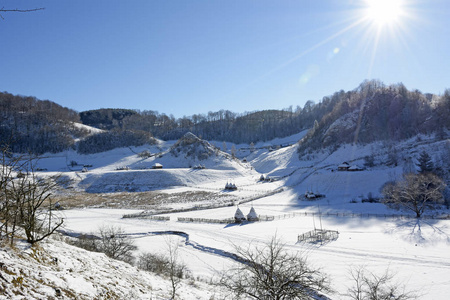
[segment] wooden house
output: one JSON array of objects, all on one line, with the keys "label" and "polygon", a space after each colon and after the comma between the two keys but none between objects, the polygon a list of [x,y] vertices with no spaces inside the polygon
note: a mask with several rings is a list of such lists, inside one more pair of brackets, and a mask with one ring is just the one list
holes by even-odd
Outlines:
[{"label": "wooden house", "polygon": [[351,167],[350,166],[347,162],[343,162],[342,164],[338,166],[338,171],[349,171],[347,170]]},{"label": "wooden house", "polygon": [[152,167],[152,169],[162,169],[163,167],[163,165],[159,163],[155,163]]}]

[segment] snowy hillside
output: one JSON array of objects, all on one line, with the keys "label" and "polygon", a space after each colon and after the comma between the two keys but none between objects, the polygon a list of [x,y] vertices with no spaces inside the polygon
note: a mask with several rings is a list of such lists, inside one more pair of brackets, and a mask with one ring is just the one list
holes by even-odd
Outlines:
[{"label": "snowy hillside", "polygon": [[[195,186],[210,182],[219,181],[222,190],[227,180],[240,180],[239,178],[259,177],[258,175],[250,166],[211,146],[208,142],[200,140],[192,134],[188,135],[176,142],[160,142],[159,145],[128,148],[120,148],[98,154],[82,155],[70,151],[54,155],[48,154],[39,160],[38,165],[39,170],[45,170],[42,174],[52,174],[62,171],[62,175],[72,181],[72,186],[77,190],[81,190],[91,193],[106,193],[127,191],[136,192],[184,186]],[[145,150],[150,154],[144,157],[139,154]],[[156,164],[161,165],[162,169],[153,169]]]},{"label": "snowy hillside", "polygon": [[[111,259],[100,253],[86,251],[56,240],[48,240],[32,247],[21,243],[17,248],[4,247],[0,253],[0,260],[2,264],[1,273],[3,277],[1,282],[0,299],[129,299],[169,299],[171,290],[170,282],[164,278],[138,269],[126,263]],[[180,287],[180,298],[185,299],[209,299],[216,294],[217,288],[212,288],[204,283],[183,280]]]}]

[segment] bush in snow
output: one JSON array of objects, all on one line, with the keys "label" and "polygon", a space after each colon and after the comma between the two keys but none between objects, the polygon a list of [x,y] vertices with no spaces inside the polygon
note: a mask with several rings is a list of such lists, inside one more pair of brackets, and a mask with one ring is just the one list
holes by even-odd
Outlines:
[{"label": "bush in snow", "polygon": [[347,296],[354,300],[363,300],[367,299],[376,300],[389,299],[402,300],[415,299],[417,298],[414,293],[406,291],[405,288],[394,281],[394,274],[388,271],[380,275],[371,272],[362,267],[355,267],[350,269],[349,274],[350,279],[353,281],[354,285],[348,289],[348,293]]},{"label": "bush in snow", "polygon": [[418,174],[409,173],[411,174],[405,174],[401,180],[391,183],[386,184],[382,191],[384,198],[384,203],[395,208],[400,208],[409,210],[415,213],[417,218],[420,218],[423,213],[427,210],[435,208],[435,206],[444,202],[443,196],[443,192],[446,186],[442,179],[432,173]]},{"label": "bush in snow", "polygon": [[137,248],[134,244],[133,240],[125,234],[124,230],[120,227],[114,226],[104,226],[100,228],[100,238],[98,247],[100,251],[104,253],[108,256],[114,259],[121,260],[129,263],[133,262],[134,258],[132,254]]},{"label": "bush in snow", "polygon": [[320,298],[320,293],[330,291],[327,277],[318,270],[313,268],[307,263],[306,258],[298,254],[292,253],[287,250],[284,244],[275,237],[261,247],[237,247],[236,252],[243,262],[238,264],[235,268],[228,270],[221,280],[222,285],[231,291],[238,298],[242,296],[258,299],[316,299]]}]

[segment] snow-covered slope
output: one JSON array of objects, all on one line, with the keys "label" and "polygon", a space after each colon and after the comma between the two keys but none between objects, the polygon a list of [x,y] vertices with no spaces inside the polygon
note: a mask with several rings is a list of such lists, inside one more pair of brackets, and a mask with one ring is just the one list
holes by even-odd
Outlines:
[{"label": "snow-covered slope", "polygon": [[[171,288],[168,280],[154,274],[140,270],[126,263],[111,259],[100,253],[86,251],[56,240],[47,240],[31,247],[20,244],[24,247],[13,248],[5,247],[0,252],[0,260],[2,264],[1,272],[2,276],[0,291],[0,299],[118,299],[169,299]],[[213,288],[201,282],[194,283],[184,279],[179,288],[178,296],[182,299],[209,299],[216,294],[217,288]]]},{"label": "snow-covered slope", "polygon": [[[120,148],[102,153],[82,155],[69,151],[58,154],[49,154],[39,160],[38,168],[46,171],[41,174],[53,174],[60,171],[64,176],[72,181],[72,186],[79,190],[83,190],[94,193],[127,191],[132,192],[160,189],[177,186],[194,186],[210,182],[221,181],[220,185],[225,185],[224,180],[251,176],[256,178],[257,174],[250,166],[217,149],[208,143],[189,133],[177,142],[160,142],[159,145],[128,148]],[[151,156],[138,155],[144,151],[148,151]],[[163,169],[152,169],[155,164],[161,165]]]},{"label": "snow-covered slope", "polygon": [[104,132],[104,130],[87,125],[75,122],[72,123],[76,128],[89,132],[90,134],[94,134]]}]

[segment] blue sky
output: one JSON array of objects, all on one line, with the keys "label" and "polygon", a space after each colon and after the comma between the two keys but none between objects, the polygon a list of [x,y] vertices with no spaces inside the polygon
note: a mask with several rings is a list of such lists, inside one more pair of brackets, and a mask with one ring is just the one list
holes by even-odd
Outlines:
[{"label": "blue sky", "polygon": [[226,109],[236,112],[303,106],[308,99],[317,102],[336,91],[355,89],[364,79],[378,79],[387,84],[402,82],[410,89],[439,94],[450,86],[450,2],[446,0],[403,0],[395,19],[380,24],[368,12],[368,0],[274,0],[217,0],[53,1],[0,1],[4,9],[42,7],[46,10],[30,13],[2,13],[3,18],[0,22],[0,90],[50,100],[78,111],[102,108],[125,108],[156,111],[177,117]]}]

